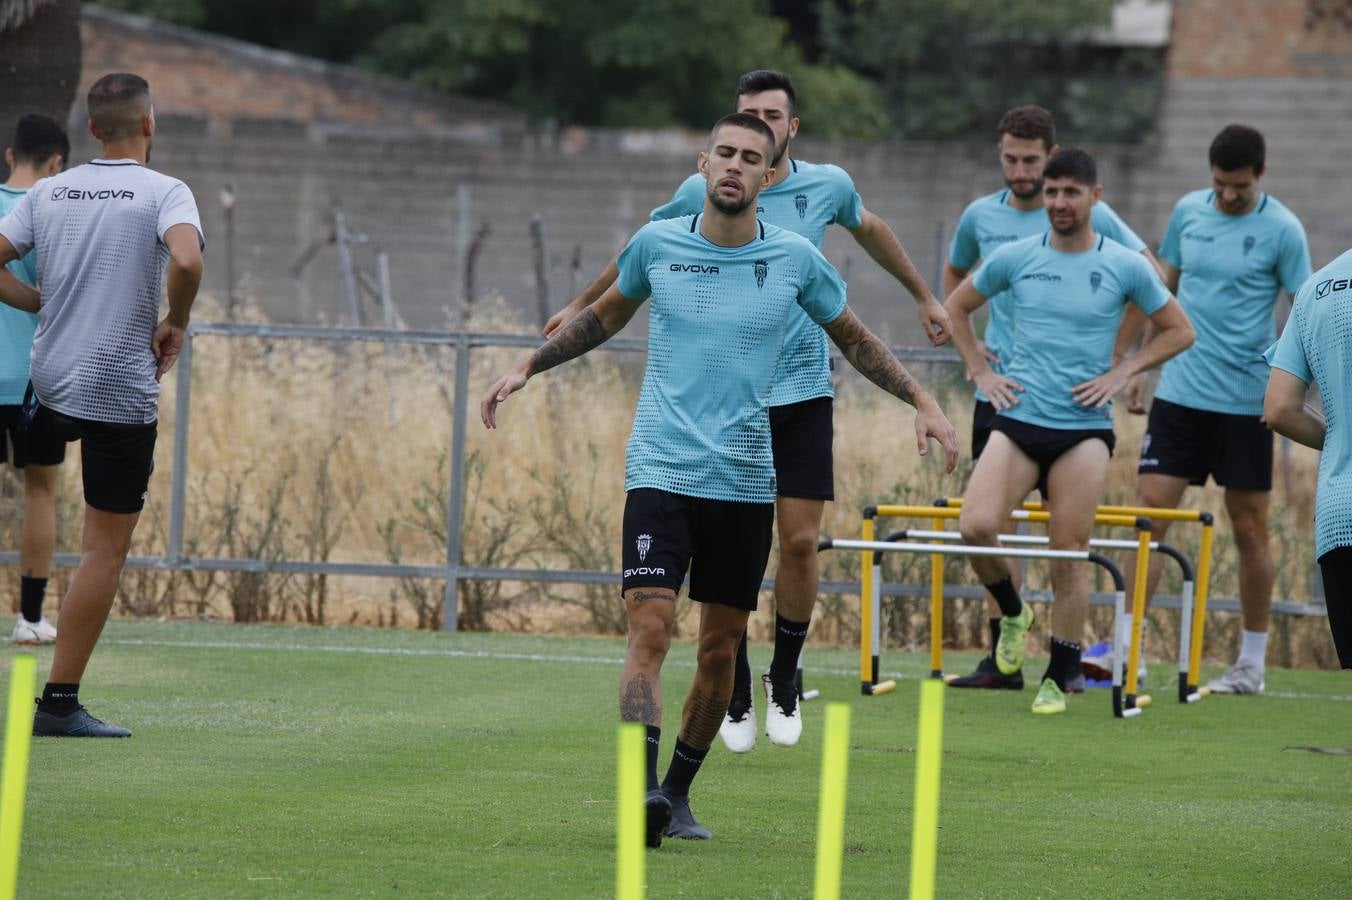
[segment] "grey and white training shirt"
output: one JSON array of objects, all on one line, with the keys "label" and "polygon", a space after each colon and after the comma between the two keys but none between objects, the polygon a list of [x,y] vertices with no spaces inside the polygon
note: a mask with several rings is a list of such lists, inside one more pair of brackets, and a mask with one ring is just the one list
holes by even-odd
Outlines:
[{"label": "grey and white training shirt", "polygon": [[159,391],[150,339],[158,323],[165,268],[170,254],[163,235],[176,224],[192,224],[202,242],[200,218],[192,193],[183,182],[126,159],[99,159],[38,182],[0,224],[0,232],[21,255],[36,247],[41,304],[31,359],[31,380],[41,404],[68,416],[107,423],[146,424],[156,422]]}]

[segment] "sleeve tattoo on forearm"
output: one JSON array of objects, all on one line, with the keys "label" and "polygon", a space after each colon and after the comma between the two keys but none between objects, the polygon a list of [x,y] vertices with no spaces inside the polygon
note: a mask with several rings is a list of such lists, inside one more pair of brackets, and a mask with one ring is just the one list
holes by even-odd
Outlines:
[{"label": "sleeve tattoo on forearm", "polygon": [[574,317],[552,338],[536,351],[530,361],[530,374],[534,375],[552,368],[583,354],[604,342],[608,336],[595,310],[589,307]]},{"label": "sleeve tattoo on forearm", "polygon": [[624,686],[620,704],[621,718],[622,722],[638,722],[649,725],[660,726],[660,707],[653,688],[646,675],[638,673]]},{"label": "sleeve tattoo on forearm", "polygon": [[909,373],[878,338],[869,332],[855,316],[849,313],[849,319],[832,331],[832,337],[854,367],[877,386],[913,406],[920,387]]}]

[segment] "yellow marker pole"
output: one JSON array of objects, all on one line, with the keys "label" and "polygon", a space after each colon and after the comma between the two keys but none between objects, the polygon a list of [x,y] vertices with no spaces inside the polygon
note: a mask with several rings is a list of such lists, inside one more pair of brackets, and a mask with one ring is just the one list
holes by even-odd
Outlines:
[{"label": "yellow marker pole", "polygon": [[943,702],[944,684],[940,681],[928,680],[920,685],[920,707],[917,744],[910,891],[911,900],[928,900],[934,896],[937,860],[937,839],[942,748]]},{"label": "yellow marker pole", "polygon": [[814,900],[837,900],[841,895],[841,872],[844,846],[843,842],[847,780],[850,707],[846,704],[837,702],[826,705],[821,773]]},{"label": "yellow marker pole", "polygon": [[[872,646],[871,642],[873,617],[873,551],[867,550],[861,552],[861,611],[860,666],[861,692],[865,695],[869,695],[876,678],[872,663]],[[861,541],[875,541],[875,518],[869,517],[863,520],[861,527]]]},{"label": "yellow marker pole", "polygon": [[[943,634],[944,629],[943,618],[944,558],[941,554],[931,554],[932,571],[930,604],[931,626],[931,678],[942,678]],[[944,519],[934,518],[931,523],[935,531],[942,530]]]},{"label": "yellow marker pole", "polygon": [[1214,526],[1209,522],[1203,525],[1199,558],[1192,628],[1192,643],[1189,661],[1189,676],[1192,686],[1196,686],[1200,681],[1200,669],[1203,647],[1213,543],[1214,537]]},{"label": "yellow marker pole", "polygon": [[645,783],[646,738],[644,727],[636,722],[619,725],[617,734],[618,762],[617,792],[616,889],[617,900],[642,900],[645,890],[644,805]]},{"label": "yellow marker pole", "polygon": [[1140,662],[1142,634],[1150,550],[1151,532],[1147,527],[1138,531],[1138,543],[1134,576],[1132,604],[1132,629],[1129,637],[1129,648],[1126,677],[1126,705],[1130,707],[1134,706],[1138,685],[1138,667]]},{"label": "yellow marker pole", "polygon": [[29,754],[32,734],[33,702],[35,687],[35,659],[30,655],[18,655],[13,658],[2,769],[0,769],[0,900],[12,900],[16,893]]}]

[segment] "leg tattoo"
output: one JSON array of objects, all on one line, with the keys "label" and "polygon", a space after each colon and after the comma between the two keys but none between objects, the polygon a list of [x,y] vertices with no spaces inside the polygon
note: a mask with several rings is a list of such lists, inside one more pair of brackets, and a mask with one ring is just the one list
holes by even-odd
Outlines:
[{"label": "leg tattoo", "polygon": [[625,722],[636,722],[659,727],[661,720],[660,707],[651,683],[644,673],[637,673],[626,685],[622,685],[622,695],[620,704],[621,720]]},{"label": "leg tattoo", "polygon": [[707,694],[692,693],[686,703],[683,727],[680,736],[684,742],[698,749],[706,749],[711,746],[721,726],[730,701],[730,696],[715,696]]}]

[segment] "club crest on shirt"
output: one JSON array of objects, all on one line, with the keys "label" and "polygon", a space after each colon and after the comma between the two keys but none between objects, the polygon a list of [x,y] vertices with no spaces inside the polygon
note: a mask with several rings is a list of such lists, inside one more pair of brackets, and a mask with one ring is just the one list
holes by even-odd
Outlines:
[{"label": "club crest on shirt", "polygon": [[808,197],[804,194],[800,193],[794,196],[795,207],[801,220],[805,219],[806,212],[808,207]]},{"label": "club crest on shirt", "polygon": [[1256,238],[1252,235],[1245,235],[1243,242],[1243,248],[1242,252],[1245,257],[1249,254],[1256,244]]},{"label": "club crest on shirt", "polygon": [[1102,282],[1102,273],[1097,270],[1090,272],[1089,278],[1089,282],[1092,292],[1096,293],[1100,287]]},{"label": "club crest on shirt", "polygon": [[762,288],[768,275],[768,261],[763,259],[759,259],[754,261],[753,267],[758,289]]},{"label": "club crest on shirt", "polygon": [[652,544],[652,536],[649,534],[639,534],[636,540],[636,548],[641,562],[646,560],[646,556],[650,549]]}]

